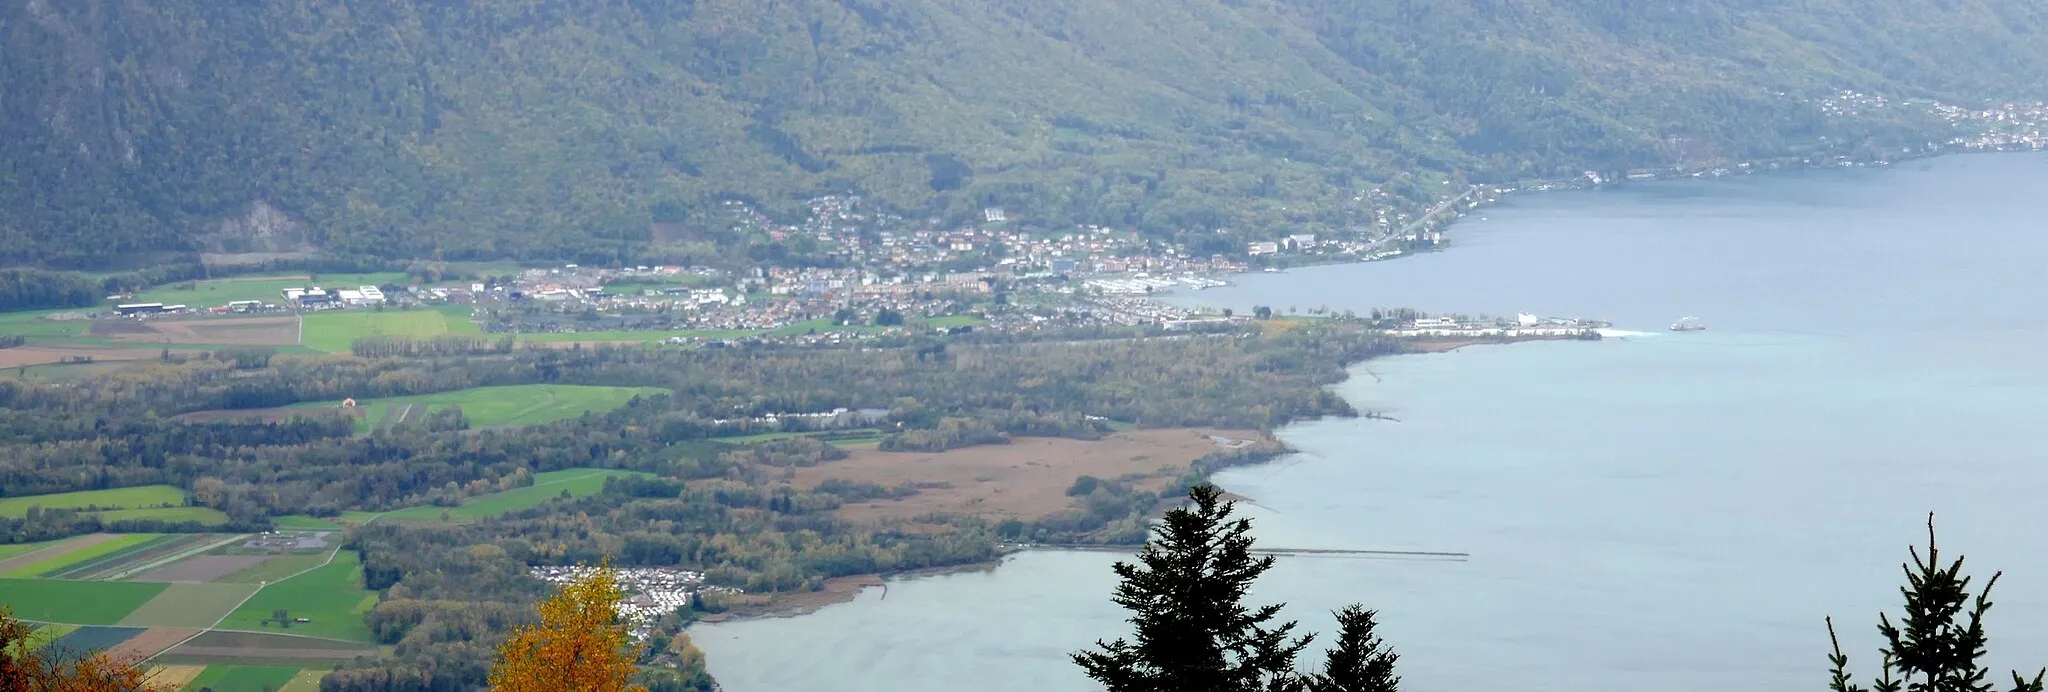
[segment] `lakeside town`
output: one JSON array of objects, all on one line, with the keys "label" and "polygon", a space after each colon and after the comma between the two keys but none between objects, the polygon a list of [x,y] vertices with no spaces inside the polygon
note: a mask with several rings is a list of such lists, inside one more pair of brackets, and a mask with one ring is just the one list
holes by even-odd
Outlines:
[{"label": "lakeside town", "polygon": [[[463,306],[482,332],[573,340],[586,333],[599,342],[622,333],[651,333],[670,343],[719,343],[739,339],[798,344],[829,344],[917,332],[1025,332],[1082,327],[1156,327],[1173,329],[1250,319],[1219,311],[1176,306],[1159,298],[1226,285],[1231,275],[1314,264],[1383,260],[1445,247],[1445,227],[1468,213],[1518,193],[1688,177],[1716,177],[1803,166],[1885,166],[1895,159],[1959,151],[2039,150],[2047,146],[2048,103],[2014,103],[1978,110],[1843,91],[1812,104],[1830,117],[1857,117],[1882,109],[1905,109],[1937,118],[1958,132],[1950,139],[1867,159],[1841,155],[1710,166],[1650,168],[1512,185],[1475,185],[1413,215],[1377,187],[1355,197],[1357,222],[1336,233],[1292,233],[1278,239],[1247,242],[1239,251],[1198,253],[1184,245],[1096,224],[1049,230],[996,205],[983,209],[977,223],[948,226],[870,209],[859,195],[828,195],[809,200],[804,220],[782,224],[744,201],[726,201],[722,210],[735,237],[762,238],[772,254],[743,269],[690,265],[524,267],[455,279],[344,286],[308,284],[281,289],[275,300],[233,300],[211,306],[124,300],[130,296],[111,296],[112,309],[83,317],[149,319],[165,317]],[[1386,325],[1406,335],[1512,337],[1523,331],[1571,327],[1510,321],[1450,324],[1412,323]]]}]

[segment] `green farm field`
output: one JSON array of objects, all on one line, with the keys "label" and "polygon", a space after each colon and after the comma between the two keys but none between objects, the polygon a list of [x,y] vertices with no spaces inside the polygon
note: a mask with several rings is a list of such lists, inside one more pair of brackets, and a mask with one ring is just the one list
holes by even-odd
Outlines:
[{"label": "green farm field", "polygon": [[404,311],[380,310],[323,311],[305,315],[301,344],[314,350],[333,353],[348,353],[354,339],[371,336],[431,337],[449,334],[478,334],[482,332],[469,318],[469,309],[457,306],[448,308]]},{"label": "green farm field", "polygon": [[320,688],[320,682],[330,671],[323,669],[309,669],[301,671],[290,680],[285,686],[278,688],[278,692],[318,692]]},{"label": "green farm field", "polygon": [[258,588],[248,584],[189,583],[177,583],[171,585],[163,592],[124,616],[118,623],[125,626],[203,628],[211,627]]},{"label": "green farm field", "polygon": [[[195,308],[216,306],[239,300],[258,300],[273,304],[282,302],[284,289],[306,287],[312,282],[306,274],[289,275],[240,277],[168,284],[143,291],[127,302],[149,303],[154,302],[170,305],[183,304]],[[410,280],[403,272],[388,273],[319,275],[317,283],[322,286],[337,288],[354,288],[365,285],[404,284]]]},{"label": "green farm field", "polygon": [[86,320],[50,320],[44,318],[53,315],[84,312],[84,309],[58,309],[0,313],[0,335],[19,335],[29,337],[70,337],[83,336],[89,332],[90,322]]},{"label": "green farm field", "polygon": [[303,515],[272,517],[272,524],[279,530],[318,530],[337,531],[342,530],[343,527],[329,520]]},{"label": "green farm field", "polygon": [[[375,604],[376,595],[363,588],[363,571],[358,553],[342,549],[329,564],[289,579],[268,585],[230,614],[219,626],[223,628],[256,631],[267,631],[366,642],[374,641],[362,620],[362,614]],[[286,609],[292,618],[309,618],[313,622],[293,624],[290,628],[280,628],[276,623],[264,624],[276,609]]]},{"label": "green farm field", "polygon": [[[412,421],[451,405],[458,406],[472,426],[489,427],[538,424],[574,418],[586,412],[601,412],[619,408],[636,396],[670,393],[667,389],[574,385],[547,385],[538,384],[475,388],[431,394],[357,401],[364,410],[356,422],[359,433],[398,423],[400,416]],[[293,408],[337,408],[340,402],[317,402],[298,405]]]},{"label": "green farm field", "polygon": [[534,485],[470,498],[457,507],[422,506],[394,511],[384,515],[378,521],[437,521],[445,511],[451,520],[464,521],[498,516],[508,512],[531,508],[559,496],[565,491],[572,497],[587,496],[601,490],[607,477],[649,475],[644,473],[618,470],[581,468],[536,474]]},{"label": "green farm field", "polygon": [[327,560],[326,554],[300,554],[279,555],[216,580],[223,583],[260,584],[279,580],[319,566]]},{"label": "green farm field", "polygon": [[0,498],[0,517],[24,517],[31,506],[40,506],[46,509],[64,508],[81,509],[92,506],[108,509],[135,509],[167,504],[182,505],[186,502],[186,492],[168,485],[152,485],[112,489]]},{"label": "green farm field", "polygon": [[114,582],[0,578],[0,605],[11,606],[16,617],[28,620],[85,625],[112,625],[166,589],[166,584],[131,582]]},{"label": "green farm field", "polygon": [[31,543],[8,544],[0,545],[0,560],[4,560],[55,545],[67,539],[54,540]]},{"label": "green farm field", "polygon": [[185,685],[184,690],[196,690],[209,689],[215,692],[272,692],[283,687],[300,673],[300,669],[296,667],[254,666],[208,666],[201,674]]},{"label": "green farm field", "polygon": [[125,534],[110,537],[106,540],[58,555],[47,557],[30,564],[18,566],[5,572],[0,572],[0,577],[34,577],[65,570],[82,563],[90,563],[110,555],[134,549],[164,538],[164,534]]},{"label": "green farm field", "polygon": [[167,508],[129,509],[101,512],[97,515],[104,521],[137,520],[144,519],[171,522],[197,521],[209,525],[219,525],[227,523],[229,519],[225,513],[215,509],[202,507],[171,507]]},{"label": "green farm field", "polygon": [[16,575],[55,579],[99,579],[108,577],[127,567],[137,566],[169,557],[184,551],[208,545],[219,539],[205,534],[157,534],[154,538],[125,545],[121,548],[82,559],[77,558],[86,551],[66,556],[71,561],[63,566],[33,575]]},{"label": "green farm field", "polygon": [[50,624],[36,627],[28,641],[29,647],[36,648],[47,645],[79,629],[81,625],[69,624]]}]

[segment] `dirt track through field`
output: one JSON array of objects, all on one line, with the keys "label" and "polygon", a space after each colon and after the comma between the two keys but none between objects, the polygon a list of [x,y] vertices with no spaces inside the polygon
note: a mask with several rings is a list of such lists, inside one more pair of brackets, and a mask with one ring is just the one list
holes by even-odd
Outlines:
[{"label": "dirt track through field", "polygon": [[175,583],[121,619],[120,624],[127,626],[156,627],[202,628],[211,627],[238,607],[259,589],[258,585],[230,584]]},{"label": "dirt track through field", "polygon": [[161,355],[160,351],[154,350],[114,348],[22,346],[0,350],[0,368],[6,368],[63,363],[76,358],[88,358],[93,362],[123,362],[156,358]]},{"label": "dirt track through field", "polygon": [[91,327],[92,335],[120,341],[151,343],[238,346],[282,346],[298,344],[298,318],[293,316],[266,316],[238,318],[157,319],[142,321],[114,320],[96,321]]},{"label": "dirt track through field", "polygon": [[128,661],[138,661],[154,655],[193,635],[199,630],[178,628],[151,628],[131,638],[108,650],[108,654],[115,660]]},{"label": "dirt track through field", "polygon": [[364,655],[372,655],[377,651],[373,645],[320,638],[268,633],[215,630],[206,632],[163,654],[180,660],[196,658],[231,660],[237,661],[255,659],[312,660],[345,660]]},{"label": "dirt track through field", "polygon": [[271,556],[263,555],[199,555],[161,566],[135,576],[130,580],[149,582],[211,582],[269,560]]},{"label": "dirt track through field", "polygon": [[936,453],[857,451],[850,458],[795,470],[795,486],[809,489],[828,479],[870,482],[892,488],[911,482],[932,485],[905,499],[850,503],[837,512],[848,520],[909,519],[934,513],[951,513],[993,517],[1037,518],[1056,514],[1072,507],[1076,501],[1065,492],[1083,474],[1106,481],[1131,475],[1133,486],[1150,491],[1161,490],[1189,468],[1192,461],[1221,448],[1212,436],[1246,441],[1262,437],[1254,431],[1179,428],[1123,431],[1094,442],[1056,438],[1018,438],[1008,445],[984,445]]},{"label": "dirt track through field", "polygon": [[186,644],[164,654],[178,659],[220,659],[237,662],[260,661],[264,659],[295,660],[315,659],[344,661],[363,656],[376,654],[374,650],[364,649],[349,650],[331,649],[279,649],[212,647],[197,647]]},{"label": "dirt track through field", "polygon": [[0,573],[16,568],[64,555],[115,539],[117,534],[91,534],[86,536],[76,537],[57,544],[0,561]]}]

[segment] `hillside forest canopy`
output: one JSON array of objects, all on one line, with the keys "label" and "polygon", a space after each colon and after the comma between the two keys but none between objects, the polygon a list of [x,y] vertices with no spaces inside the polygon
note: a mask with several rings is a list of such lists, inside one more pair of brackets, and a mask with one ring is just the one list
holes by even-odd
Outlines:
[{"label": "hillside forest canopy", "polygon": [[786,215],[811,195],[856,193],[904,214],[961,222],[996,204],[1036,224],[1102,223],[1190,241],[1222,228],[1251,237],[1346,227],[1363,190],[1380,189],[1411,206],[1429,204],[1464,182],[1494,183],[1815,152],[1899,151],[1947,134],[1947,124],[1900,109],[1828,117],[1812,102],[1842,89],[1974,106],[2039,96],[2048,79],[2048,6],[2028,0],[1703,0],[1683,3],[1267,0],[1165,0],[684,2],[528,0],[284,3],[255,0],[7,2],[0,14],[0,264],[92,269],[148,266],[168,253],[294,253],[438,259],[543,258],[601,263],[687,256],[718,240],[720,201],[738,199]]}]

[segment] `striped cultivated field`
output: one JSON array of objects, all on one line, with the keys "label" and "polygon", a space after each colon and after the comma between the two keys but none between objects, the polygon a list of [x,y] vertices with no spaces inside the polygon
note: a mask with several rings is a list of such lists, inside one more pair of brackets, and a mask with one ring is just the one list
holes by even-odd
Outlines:
[{"label": "striped cultivated field", "polygon": [[253,594],[259,587],[243,584],[175,583],[122,618],[118,624],[134,626],[207,628],[212,626]]},{"label": "striped cultivated field", "polygon": [[209,534],[168,535],[88,560],[76,563],[64,569],[40,575],[48,578],[120,580],[195,555],[236,540],[238,536]]},{"label": "striped cultivated field", "polygon": [[163,653],[157,660],[162,663],[191,664],[299,665],[309,667],[331,668],[335,663],[377,654],[376,646],[369,644],[289,634],[214,630],[200,635],[192,640]]},{"label": "striped cultivated field", "polygon": [[96,561],[108,555],[124,551],[164,537],[160,534],[97,534],[90,540],[68,542],[58,547],[65,549],[57,551],[45,550],[33,554],[37,561],[17,565],[4,572],[0,572],[0,577],[31,577],[46,576],[53,572],[65,571],[80,563]]}]

